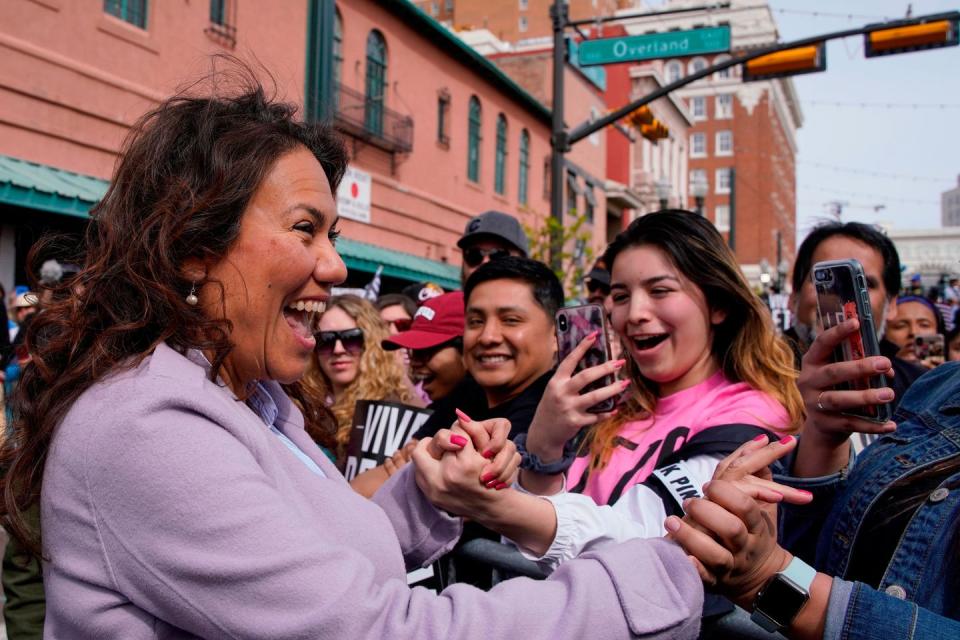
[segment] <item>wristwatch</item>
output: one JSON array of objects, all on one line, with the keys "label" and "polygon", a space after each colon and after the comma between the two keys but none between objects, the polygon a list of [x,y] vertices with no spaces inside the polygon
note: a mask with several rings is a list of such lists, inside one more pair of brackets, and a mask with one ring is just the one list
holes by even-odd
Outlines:
[{"label": "wristwatch", "polygon": [[765,630],[772,633],[782,630],[791,624],[799,612],[809,599],[810,587],[816,575],[816,570],[795,556],[785,569],[771,578],[758,594],[754,602],[751,620]]}]

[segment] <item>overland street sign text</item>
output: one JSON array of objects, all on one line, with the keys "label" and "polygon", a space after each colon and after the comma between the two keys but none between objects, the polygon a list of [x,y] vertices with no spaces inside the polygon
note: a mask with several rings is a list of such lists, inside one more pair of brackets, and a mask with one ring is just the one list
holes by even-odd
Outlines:
[{"label": "overland street sign text", "polygon": [[579,64],[583,66],[663,58],[681,57],[709,53],[729,52],[730,46],[730,26],[722,26],[699,29],[591,40],[585,40],[579,43]]}]

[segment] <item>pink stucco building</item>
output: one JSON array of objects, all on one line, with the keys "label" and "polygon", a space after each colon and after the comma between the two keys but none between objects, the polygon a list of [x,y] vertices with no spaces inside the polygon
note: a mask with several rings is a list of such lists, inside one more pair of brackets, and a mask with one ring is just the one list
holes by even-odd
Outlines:
[{"label": "pink stucco building", "polygon": [[[247,0],[204,0],[185,2],[150,0],[8,0],[0,28],[0,282],[8,287],[22,280],[24,251],[44,229],[78,231],[109,177],[124,135],[136,118],[179,87],[209,72],[212,54],[228,53],[270,72],[280,97],[304,105],[308,114],[328,113],[344,133],[352,155],[351,170],[340,193],[345,241],[341,246],[355,285],[364,282],[380,263],[388,284],[427,278],[455,286],[461,257],[455,243],[469,217],[488,209],[503,210],[532,225],[550,213],[545,170],[549,151],[550,111],[494,65],[461,42],[454,34],[404,0],[310,0],[278,2]],[[584,169],[604,177],[604,155],[600,153]]]}]

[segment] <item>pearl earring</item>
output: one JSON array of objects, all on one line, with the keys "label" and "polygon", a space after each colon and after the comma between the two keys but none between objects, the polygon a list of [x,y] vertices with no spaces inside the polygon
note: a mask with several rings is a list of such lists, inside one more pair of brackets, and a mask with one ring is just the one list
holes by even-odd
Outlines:
[{"label": "pearl earring", "polygon": [[198,303],[198,298],[195,294],[195,287],[196,283],[194,282],[191,286],[191,292],[187,295],[185,299],[188,305],[192,306],[196,306]]}]

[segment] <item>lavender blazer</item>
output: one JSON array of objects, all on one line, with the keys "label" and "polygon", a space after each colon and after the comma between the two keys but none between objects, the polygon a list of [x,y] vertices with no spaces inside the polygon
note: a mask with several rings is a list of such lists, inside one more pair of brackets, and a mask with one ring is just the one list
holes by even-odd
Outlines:
[{"label": "lavender blazer", "polygon": [[274,382],[265,385],[281,407],[277,427],[319,465],[329,478],[312,473],[243,402],[206,378],[206,368],[162,344],[138,366],[97,383],[81,395],[57,429],[45,467],[41,501],[47,601],[46,639],[267,638],[425,639],[556,638],[695,638],[703,594],[698,576],[679,549],[664,540],[634,541],[588,554],[561,567],[548,581],[510,580],[487,592],[456,584],[439,594],[406,586],[405,571],[449,551],[461,531],[461,522],[434,509],[417,489],[410,465],[391,479],[371,502],[356,494],[305,433],[301,415]]}]

